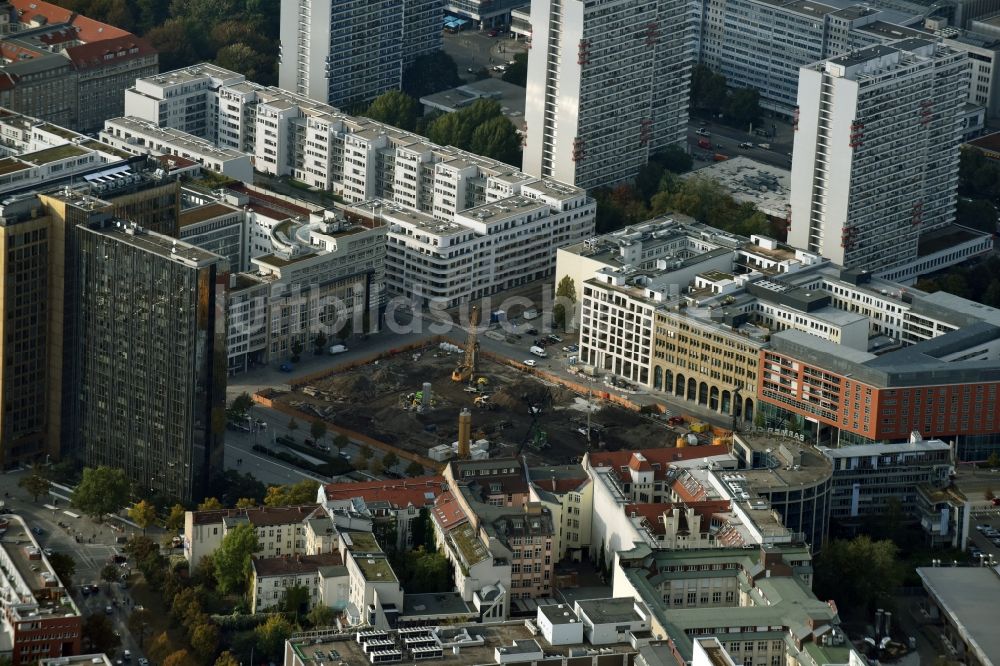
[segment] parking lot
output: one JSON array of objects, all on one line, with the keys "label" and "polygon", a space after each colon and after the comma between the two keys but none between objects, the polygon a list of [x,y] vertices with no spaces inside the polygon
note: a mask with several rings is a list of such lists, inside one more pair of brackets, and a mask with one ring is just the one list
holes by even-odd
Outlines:
[{"label": "parking lot", "polygon": [[983,558],[1000,564],[1000,508],[992,508],[973,512],[971,517],[969,551],[971,557],[975,560]]}]

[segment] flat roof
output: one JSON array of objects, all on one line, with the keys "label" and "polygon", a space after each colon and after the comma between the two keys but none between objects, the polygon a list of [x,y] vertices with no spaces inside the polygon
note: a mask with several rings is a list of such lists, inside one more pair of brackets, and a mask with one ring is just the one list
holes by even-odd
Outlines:
[{"label": "flat roof", "polygon": [[74,157],[85,155],[92,152],[73,144],[64,144],[66,145],[55,146],[30,153],[21,154],[20,159],[39,165],[43,165]]},{"label": "flat roof", "polygon": [[376,582],[396,582],[397,578],[388,560],[384,554],[351,553],[355,562],[361,571],[367,581]]},{"label": "flat roof", "polygon": [[916,569],[930,595],[948,616],[962,637],[977,653],[978,659],[983,665],[997,663],[993,660],[1000,655],[1000,633],[996,629],[996,621],[1000,614],[1000,566],[994,567],[923,567]]},{"label": "flat roof", "polygon": [[946,451],[951,449],[948,443],[938,439],[920,440],[916,442],[850,445],[834,448],[823,448],[824,454],[832,458],[843,458],[873,456],[892,454],[925,452],[930,451]]},{"label": "flat roof", "polygon": [[427,616],[432,616],[436,617],[444,615],[476,615],[474,611],[458,592],[440,592],[438,593],[412,594],[404,594],[403,613],[403,618],[415,618]]},{"label": "flat roof", "polygon": [[542,613],[551,624],[555,625],[579,623],[579,619],[573,609],[569,604],[558,604],[554,605],[538,605],[538,611]]},{"label": "flat roof", "polygon": [[635,609],[636,600],[631,597],[614,598],[576,601],[576,605],[585,616],[595,624],[611,624],[638,621],[642,619]]},{"label": "flat roof", "polygon": [[180,213],[179,218],[179,226],[183,227],[196,224],[231,213],[237,212],[239,210],[229,205],[215,202],[201,206],[188,209]]},{"label": "flat roof", "polygon": [[356,553],[381,553],[382,549],[373,535],[369,532],[355,531],[351,531],[346,534],[350,541],[348,549]]}]

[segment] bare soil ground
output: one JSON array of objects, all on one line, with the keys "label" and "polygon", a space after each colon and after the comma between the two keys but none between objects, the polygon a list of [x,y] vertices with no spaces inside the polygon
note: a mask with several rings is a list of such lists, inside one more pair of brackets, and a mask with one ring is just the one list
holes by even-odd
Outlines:
[{"label": "bare soil ground", "polygon": [[[432,446],[456,442],[459,412],[464,408],[472,410],[473,438],[491,441],[490,457],[515,455],[519,448],[532,460],[562,464],[585,453],[586,398],[512,367],[481,359],[476,378],[486,378],[481,393],[489,396],[490,409],[475,406],[476,393],[467,391],[468,384],[451,380],[451,373],[462,356],[430,346],[419,352],[406,353],[347,372],[331,374],[278,399],[291,403],[306,403],[328,416],[333,423],[424,456]],[[603,405],[594,400],[590,422],[600,430],[593,441],[602,440],[605,449],[673,446],[675,434],[661,423],[613,405]],[[537,426],[545,432],[549,447],[539,450],[527,445],[532,427],[532,407],[538,409]],[[423,410],[418,395],[426,381],[431,385],[431,406]]]}]

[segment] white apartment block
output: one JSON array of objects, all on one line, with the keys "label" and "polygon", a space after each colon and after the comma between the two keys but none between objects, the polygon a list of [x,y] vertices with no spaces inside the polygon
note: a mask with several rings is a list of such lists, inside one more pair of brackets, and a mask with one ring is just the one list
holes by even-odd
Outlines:
[{"label": "white apartment block", "polygon": [[906,39],[889,46],[875,46],[801,68],[798,96],[799,106],[793,153],[790,244],[821,255],[846,267],[881,271],[912,263],[919,258],[918,245],[921,234],[949,224],[954,220],[962,114],[968,86],[968,55],[925,40]]},{"label": "white apartment block", "polygon": [[347,570],[339,553],[329,552],[318,554],[289,557],[252,559],[251,564],[250,596],[252,613],[265,612],[282,605],[289,588],[302,587],[309,593],[307,603],[309,608],[322,604],[337,609],[345,608],[349,595],[350,581]]},{"label": "white apartment block", "polygon": [[139,117],[163,127],[177,129],[201,138],[213,140],[217,131],[218,109],[218,91],[221,86],[237,84],[245,79],[243,75],[206,63],[197,65],[136,80],[135,86],[125,91],[125,116]]},{"label": "white apartment block", "polygon": [[[596,207],[584,190],[551,179],[530,176],[507,164],[448,147],[435,146],[420,136],[364,118],[355,118],[295,93],[253,84],[234,74],[229,84],[216,86],[217,130],[211,141],[252,154],[255,170],[275,175],[287,175],[319,189],[332,191],[355,205],[353,213],[373,226],[388,224],[390,291],[416,296],[411,285],[424,284],[421,293],[450,305],[552,274],[556,248],[586,240],[593,232]],[[273,227],[250,226],[252,257],[270,252]],[[188,80],[200,75],[206,88],[220,77],[197,66],[183,70],[176,78]],[[142,94],[154,99],[169,92],[163,83],[144,85]]]},{"label": "white apartment block", "polygon": [[442,0],[281,0],[279,86],[321,102],[341,106],[368,101],[387,91],[401,87],[402,72],[418,56],[442,48],[441,30],[444,13]]},{"label": "white apartment block", "polygon": [[204,168],[243,182],[253,183],[253,167],[249,155],[229,148],[221,148],[206,140],[180,130],[161,127],[152,122],[132,117],[124,117],[106,120],[104,128],[99,134],[100,141],[117,149],[133,154],[178,156],[198,163]]},{"label": "white apartment block", "polygon": [[599,2],[576,0],[537,0],[531,4],[532,48],[529,54],[526,111],[527,138],[523,166],[526,172],[588,188],[620,182],[634,177],[652,154],[671,144],[685,142],[691,62],[695,56],[694,16],[688,3],[675,0],[606,0]]}]

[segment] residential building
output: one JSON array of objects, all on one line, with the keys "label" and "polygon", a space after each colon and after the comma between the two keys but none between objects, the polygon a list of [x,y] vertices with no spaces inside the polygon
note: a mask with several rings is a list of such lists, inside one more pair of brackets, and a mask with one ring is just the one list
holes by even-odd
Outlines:
[{"label": "residential building", "polygon": [[557,561],[561,561],[567,557],[575,561],[580,561],[590,553],[593,499],[593,486],[586,472],[578,465],[530,467],[526,472],[530,487],[530,501],[539,502],[548,509],[557,528],[553,550]]},{"label": "residential building", "polygon": [[903,515],[916,516],[918,507],[918,487],[923,486],[938,489],[945,489],[949,483],[949,475],[953,471],[952,450],[948,444],[939,440],[923,440],[918,433],[913,433],[908,443],[854,445],[822,449],[833,465],[833,478],[829,514],[831,518],[842,523],[856,524],[858,518],[888,515],[894,501]]},{"label": "residential building", "polygon": [[929,597],[928,610],[932,621],[941,622],[941,634],[955,650],[956,658],[968,664],[978,666],[992,666],[999,662],[996,655],[1000,655],[1000,638],[993,629],[990,620],[998,610],[998,591],[1000,587],[1000,574],[997,567],[920,567],[917,572]]},{"label": "residential building", "polygon": [[298,609],[302,612],[321,604],[336,610],[345,609],[349,593],[349,580],[348,571],[338,551],[324,554],[285,556],[269,558],[255,558],[251,560],[250,596],[252,613],[264,612],[283,605],[289,589],[298,587],[306,589],[308,593],[306,608]]},{"label": "residential building", "polygon": [[140,155],[168,155],[195,161],[204,168],[233,179],[248,183],[253,183],[253,169],[249,155],[230,148],[220,148],[205,140],[169,127],[162,128],[154,123],[133,117],[122,117],[107,119],[99,135],[101,142],[128,153]]},{"label": "residential building", "polygon": [[3,572],[0,588],[0,613],[3,619],[0,635],[4,642],[4,649],[14,666],[29,666],[41,660],[76,655],[81,650],[82,616],[69,590],[58,577],[47,556],[21,516],[10,514],[2,517],[5,535],[0,547],[0,568]]},{"label": "residential building", "polygon": [[229,529],[242,524],[250,524],[256,529],[259,546],[256,556],[268,559],[291,555],[329,553],[336,547],[336,541],[331,537],[326,537],[329,519],[317,504],[308,505],[191,511],[185,512],[184,543],[184,554],[192,570],[196,568],[203,557],[212,553],[218,548]]},{"label": "residential building", "polygon": [[[204,497],[211,477],[222,470],[226,376],[219,371],[225,358],[225,291],[229,283],[227,263],[221,257],[108,215],[96,216],[76,229],[79,337],[73,341],[79,358],[80,396],[79,419],[81,440],[88,466],[106,465],[123,469],[129,482],[150,490],[190,501]],[[85,209],[100,202],[69,200]]]},{"label": "residential building", "polygon": [[817,253],[844,267],[870,270],[887,275],[918,260],[921,235],[947,226],[954,221],[962,108],[968,91],[969,55],[924,39],[909,38],[886,46],[873,46],[803,67],[800,71],[792,175],[789,244]]},{"label": "residential building", "polygon": [[4,57],[0,70],[0,105],[81,132],[97,132],[106,118],[121,115],[123,92],[138,78],[155,74],[158,69],[158,54],[146,40],[119,28],[97,21],[43,0],[7,0],[0,7],[7,29],[0,39]]},{"label": "residential building", "polygon": [[349,598],[344,611],[349,626],[367,625],[379,630],[384,630],[396,626],[403,609],[403,591],[388,559],[371,532],[343,530],[340,534],[338,551],[345,562],[349,578]]},{"label": "residential building", "polygon": [[798,666],[865,663],[853,651],[840,627],[836,604],[816,599],[811,590],[813,561],[806,548],[791,546],[763,546],[759,548],[728,548],[698,551],[651,550],[642,546],[618,553],[618,566],[614,567],[614,598],[627,598],[643,603],[650,612],[650,633],[665,644],[640,648],[640,659],[647,664],[658,655],[663,661],[651,663],[687,663],[693,658],[695,641],[713,635],[724,651],[738,663],[788,664]]},{"label": "residential building", "polygon": [[383,93],[401,87],[403,71],[419,56],[439,50],[442,44],[441,23],[444,15],[443,0],[350,0],[346,1],[324,0],[281,0],[279,83],[281,87],[324,103],[340,106],[349,106],[369,101]]},{"label": "residential building", "polygon": [[[430,526],[429,512],[436,498],[444,492],[444,477],[436,475],[395,480],[387,480],[368,482],[349,482],[326,484],[322,489],[325,499],[321,504],[328,510],[353,512],[364,516],[372,521],[373,531],[382,546],[402,553],[411,550],[423,541]],[[395,541],[391,543],[384,542],[389,535],[395,535]],[[420,534],[414,534],[417,529],[425,532]]]},{"label": "residential building", "polygon": [[[351,215],[371,226],[388,226],[389,291],[402,295],[454,305],[552,274],[553,249],[585,240],[592,235],[596,206],[584,190],[549,179],[529,176],[509,165],[448,147],[435,146],[420,136],[363,118],[355,118],[297,93],[252,84],[239,75],[208,65],[199,65],[145,79],[128,91],[127,113],[151,122],[191,132],[223,147],[234,148],[253,156],[255,169],[268,174],[292,177],[314,187],[336,193],[352,205]],[[254,256],[260,250],[256,230],[250,238]]]},{"label": "residential building", "polygon": [[99,665],[108,666],[112,666],[112,660],[104,653],[89,654],[40,659],[39,666],[84,666],[88,665],[95,666]]},{"label": "residential building", "polygon": [[690,5],[675,1],[613,0],[596,4],[575,0],[537,0],[531,5],[532,48],[529,54],[526,105],[527,136],[522,167],[532,175],[560,180],[586,189],[632,179],[652,154],[670,145],[686,142],[690,67],[694,58],[695,24]]}]

